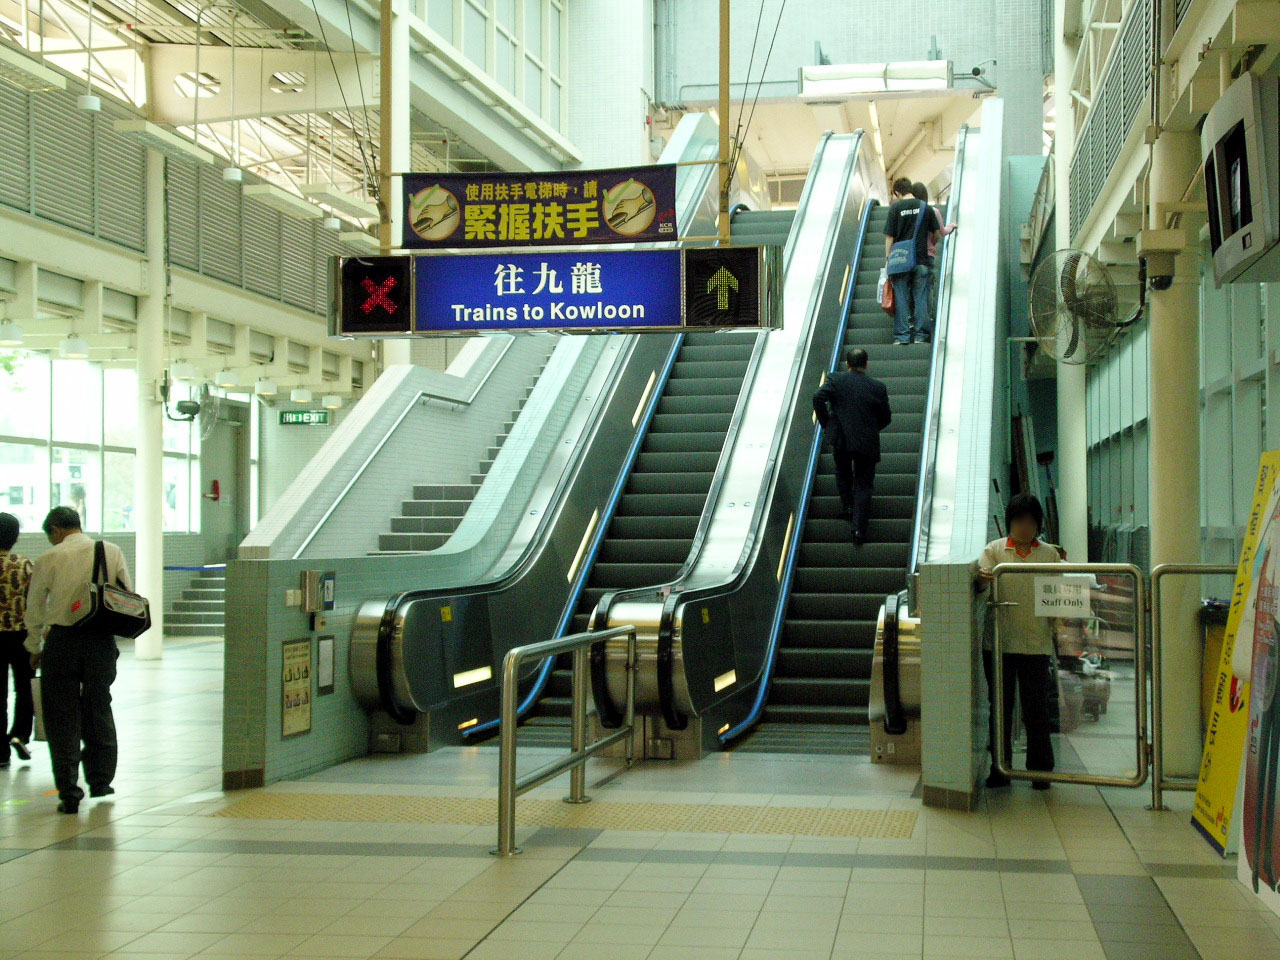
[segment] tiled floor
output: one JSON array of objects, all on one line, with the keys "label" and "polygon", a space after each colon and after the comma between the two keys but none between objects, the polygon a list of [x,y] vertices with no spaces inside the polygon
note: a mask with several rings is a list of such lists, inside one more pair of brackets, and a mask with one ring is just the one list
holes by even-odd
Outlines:
[{"label": "tiled floor", "polygon": [[[1144,793],[1067,786],[1040,795],[1021,784],[990,798],[971,815],[920,808],[915,773],[848,758],[721,754],[685,768],[648,763],[621,775],[603,762],[589,771],[596,803],[650,802],[795,808],[911,810],[919,814],[910,838],[854,839],[782,834],[521,828],[522,857],[500,862],[487,854],[496,837],[493,825],[253,819],[216,815],[247,795],[218,792],[221,646],[195,643],[171,648],[162,662],[139,663],[124,655],[116,694],[123,758],[114,802],[88,802],[76,819],[55,814],[46,752],[0,775],[0,960],[96,958],[466,958],[470,960],[835,960],[839,958],[924,958],[1228,960],[1280,957],[1280,919],[1263,911],[1187,824],[1187,796],[1170,797],[1180,812],[1149,813]],[[491,749],[356,761],[270,792],[492,798],[497,755]],[[564,786],[551,783],[535,795],[555,798]],[[521,766],[544,758],[529,750]]]}]

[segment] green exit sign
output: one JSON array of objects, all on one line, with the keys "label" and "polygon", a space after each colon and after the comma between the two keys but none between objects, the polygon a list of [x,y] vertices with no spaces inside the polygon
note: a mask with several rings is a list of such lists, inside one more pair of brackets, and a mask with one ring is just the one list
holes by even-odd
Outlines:
[{"label": "green exit sign", "polygon": [[326,410],[296,410],[292,411],[279,411],[279,425],[328,425],[330,421],[330,412]]}]

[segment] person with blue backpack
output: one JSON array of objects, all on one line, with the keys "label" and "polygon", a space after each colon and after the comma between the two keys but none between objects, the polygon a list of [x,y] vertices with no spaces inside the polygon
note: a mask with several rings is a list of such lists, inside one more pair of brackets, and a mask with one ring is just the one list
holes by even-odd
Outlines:
[{"label": "person with blue backpack", "polygon": [[893,287],[894,301],[894,344],[901,345],[916,342],[927,343],[931,341],[933,326],[930,308],[931,260],[928,254],[930,241],[937,243],[942,227],[933,208],[912,196],[912,180],[900,178],[893,183],[893,200],[884,229],[886,241],[886,274]]}]

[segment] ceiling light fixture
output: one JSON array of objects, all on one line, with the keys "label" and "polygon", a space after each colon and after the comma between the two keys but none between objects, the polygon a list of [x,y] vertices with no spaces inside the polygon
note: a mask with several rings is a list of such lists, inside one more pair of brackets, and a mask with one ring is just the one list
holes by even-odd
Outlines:
[{"label": "ceiling light fixture", "polygon": [[273,381],[268,379],[260,379],[256,381],[254,389],[255,394],[261,397],[268,398],[276,396],[278,392],[277,384]]},{"label": "ceiling light fixture", "polygon": [[310,403],[313,399],[313,394],[311,390],[303,388],[295,388],[290,393],[290,401],[296,403]]},{"label": "ceiling light fixture", "polygon": [[344,402],[342,397],[337,395],[326,395],[322,401],[322,406],[328,410],[337,410],[342,408]]},{"label": "ceiling light fixture", "polygon": [[8,347],[19,346],[23,343],[24,335],[24,330],[20,325],[11,321],[0,322],[0,346],[6,346]]},{"label": "ceiling light fixture", "polygon": [[89,355],[89,344],[82,338],[73,333],[60,343],[59,352],[62,359],[87,359]]},{"label": "ceiling light fixture", "polygon": [[235,371],[228,369],[224,369],[216,374],[214,380],[215,385],[220,388],[227,389],[238,387],[240,383],[239,375]]}]

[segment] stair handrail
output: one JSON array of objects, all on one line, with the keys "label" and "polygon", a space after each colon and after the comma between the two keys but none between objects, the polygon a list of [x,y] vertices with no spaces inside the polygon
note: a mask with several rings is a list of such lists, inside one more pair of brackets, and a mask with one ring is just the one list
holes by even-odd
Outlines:
[{"label": "stair handrail", "polygon": [[[946,343],[948,333],[955,246],[954,233],[943,239],[943,247],[939,259],[944,267],[941,276],[928,379],[927,398],[922,427],[923,437],[918,474],[919,482],[913,520],[911,549],[908,566],[908,587],[914,604],[914,583],[927,550],[935,484],[938,431],[942,409],[941,399]],[[966,123],[957,134],[953,177],[945,218],[950,221],[962,189],[965,150],[969,128]]]}]

